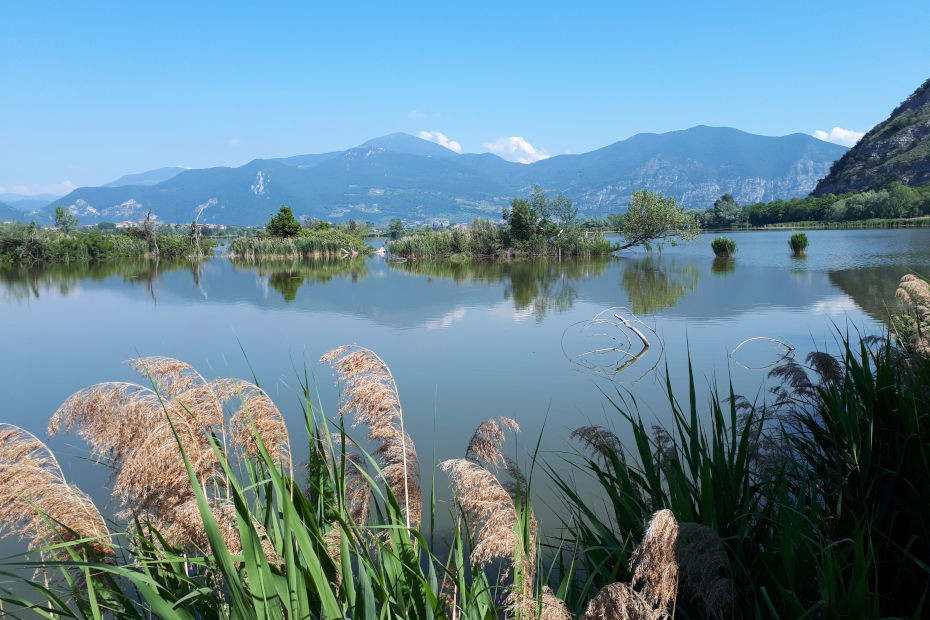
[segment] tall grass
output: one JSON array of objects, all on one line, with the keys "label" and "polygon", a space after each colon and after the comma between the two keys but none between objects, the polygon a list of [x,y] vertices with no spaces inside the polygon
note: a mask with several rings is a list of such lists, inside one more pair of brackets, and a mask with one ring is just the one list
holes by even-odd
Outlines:
[{"label": "tall grass", "polygon": [[617,249],[599,233],[587,234],[578,229],[565,229],[552,238],[537,236],[526,242],[518,244],[511,243],[504,228],[488,221],[476,220],[469,228],[426,232],[408,236],[391,242],[388,247],[393,256],[412,258],[445,258],[453,256],[472,257],[508,257],[518,255],[547,256],[603,256],[611,253]]},{"label": "tall grass", "polygon": [[336,229],[316,230],[302,229],[301,235],[294,237],[237,237],[230,243],[229,252],[233,257],[253,260],[263,257],[317,257],[353,255],[370,252],[370,247],[359,237]]},{"label": "tall grass", "polygon": [[[502,448],[506,437],[520,429],[516,421],[498,416],[479,424],[462,458],[444,461],[456,499],[448,548],[439,554],[432,522],[421,524],[423,511],[435,515],[435,488],[423,493],[416,449],[406,431],[398,388],[385,362],[368,349],[344,346],[324,356],[343,386],[339,416],[329,420],[314,406],[306,373],[301,383],[310,460],[300,476],[291,461],[292,443],[277,408],[257,384],[239,380],[207,380],[185,363],[168,358],[144,358],[133,363],[149,384],[103,383],[75,393],[52,417],[49,432],[76,432],[113,473],[114,498],[124,511],[107,523],[86,497],[68,484],[47,448],[24,430],[0,427],[0,533],[23,534],[39,557],[14,563],[39,570],[28,580],[41,602],[7,591],[0,598],[10,611],[27,609],[51,617],[311,617],[514,618],[813,617],[921,616],[930,584],[930,466],[925,449],[930,443],[930,359],[889,339],[843,340],[843,355],[811,354],[804,365],[791,361],[771,372],[778,384],[772,407],[755,406],[728,389],[700,404],[691,370],[683,404],[665,372],[672,429],[647,428],[630,393],[607,396],[633,436],[627,447],[605,427],[588,426],[571,433],[583,449],[565,468],[551,462],[545,467],[565,502],[561,543],[544,539],[531,500],[532,480]],[[600,487],[601,498],[580,494],[577,475],[590,476]],[[376,450],[369,454],[349,435],[349,427],[363,427]]]},{"label": "tall grass", "polygon": [[792,234],[788,242],[794,256],[804,256],[809,243],[808,239],[805,233],[799,233]]},{"label": "tall grass", "polygon": [[[144,257],[150,254],[148,243],[141,235],[125,234],[105,234],[97,230],[74,232],[68,232],[18,224],[0,225],[0,262],[27,264],[82,261],[111,258]],[[157,236],[160,258],[198,257],[211,255],[216,242],[208,237],[201,237],[197,246],[193,246],[187,234],[162,233]]]},{"label": "tall grass", "polygon": [[735,255],[736,249],[736,243],[731,239],[723,237],[716,237],[711,243],[712,250],[717,258],[731,258]]}]

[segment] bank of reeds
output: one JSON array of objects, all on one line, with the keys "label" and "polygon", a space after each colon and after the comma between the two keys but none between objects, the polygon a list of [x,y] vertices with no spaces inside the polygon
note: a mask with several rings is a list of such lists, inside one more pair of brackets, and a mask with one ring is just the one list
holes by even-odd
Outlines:
[{"label": "bank of reeds", "polygon": [[[683,405],[666,378],[673,428],[648,428],[629,393],[609,396],[633,438],[627,446],[609,429],[588,425],[571,433],[582,449],[566,469],[550,462],[546,468],[564,498],[564,530],[557,544],[546,538],[532,508],[533,466],[526,472],[502,449],[506,436],[520,429],[515,420],[499,417],[479,424],[462,458],[444,461],[456,499],[448,549],[440,555],[431,541],[436,504],[434,488],[424,492],[416,449],[405,427],[398,388],[385,362],[369,350],[350,345],[324,355],[343,387],[339,415],[330,421],[311,405],[310,385],[302,383],[310,459],[298,478],[291,463],[291,442],[279,412],[257,384],[236,380],[207,381],[187,364],[168,358],[145,358],[132,363],[149,384],[105,383],[71,396],[53,417],[49,432],[75,431],[114,473],[113,496],[124,510],[116,524],[106,524],[84,495],[67,484],[48,449],[16,427],[0,427],[0,529],[25,536],[40,556],[33,562],[17,562],[59,579],[28,581],[42,600],[38,607],[7,591],[6,610],[29,608],[54,617],[223,617],[592,618],[850,617],[921,616],[930,582],[930,468],[925,450],[930,443],[930,361],[905,342],[866,338],[859,344],[844,338],[842,355],[811,354],[803,364],[791,360],[770,373],[777,383],[769,407],[714,390],[706,407],[698,401],[692,374]],[[592,476],[600,489],[600,498],[579,495],[578,475]],[[370,455],[351,439],[348,427],[362,427],[375,450]]]},{"label": "bank of reeds", "polygon": [[[135,258],[153,255],[152,249],[142,235],[134,232],[107,234],[97,230],[69,232],[14,223],[0,226],[0,262],[28,264],[83,261],[114,258]],[[192,245],[188,235],[163,233],[157,235],[158,258],[193,258],[211,255],[216,242],[208,237],[201,237],[196,247]]]},{"label": "bank of reeds", "polygon": [[229,244],[229,254],[235,258],[255,260],[265,257],[271,258],[292,257],[325,257],[348,256],[368,253],[372,251],[362,238],[337,229],[318,230],[302,229],[300,236],[288,237],[263,236],[259,237],[237,237]]},{"label": "bank of reeds", "polygon": [[578,229],[565,229],[552,238],[537,236],[525,242],[515,243],[509,239],[504,228],[490,222],[478,220],[468,228],[419,233],[391,241],[388,247],[392,256],[410,258],[447,258],[452,257],[471,258],[510,257],[523,255],[536,256],[604,256],[616,251],[616,247],[605,239],[601,233],[586,233]]}]

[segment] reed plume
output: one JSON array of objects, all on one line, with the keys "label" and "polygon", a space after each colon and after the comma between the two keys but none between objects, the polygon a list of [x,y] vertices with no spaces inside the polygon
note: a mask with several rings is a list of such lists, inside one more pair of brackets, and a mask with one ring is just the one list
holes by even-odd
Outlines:
[{"label": "reed plume", "polygon": [[367,437],[379,445],[374,453],[386,483],[398,501],[404,515],[407,527],[419,528],[422,505],[417,454],[413,442],[404,429],[404,420],[396,383],[387,365],[371,350],[353,345],[345,345],[327,353],[321,358],[321,362],[331,364],[343,386],[343,397],[339,415],[354,413],[353,427],[363,424],[368,428]]},{"label": "reed plume", "polygon": [[241,402],[241,406],[230,418],[231,445],[251,457],[259,457],[259,451],[256,438],[260,438],[270,458],[281,466],[287,466],[293,478],[292,456],[289,436],[284,418],[272,400],[255,384],[242,380],[234,379],[222,382],[217,390],[224,398],[230,395]]},{"label": "reed plume", "polygon": [[[169,357],[147,357],[129,361],[130,365],[153,383],[153,388],[126,382],[101,383],[81,390],[67,399],[52,417],[47,430],[50,435],[74,430],[89,443],[94,454],[111,468],[114,476],[113,496],[121,501],[125,514],[149,521],[172,545],[205,547],[206,540],[190,477],[181,454],[179,442],[188,458],[198,484],[208,496],[214,516],[231,550],[241,548],[233,507],[220,497],[227,484],[212,444],[215,437],[222,438],[222,457],[228,459],[230,446],[244,456],[257,456],[253,425],[274,460],[290,465],[290,444],[283,418],[271,400],[254,384],[239,380],[207,381],[188,364]],[[224,411],[225,404],[235,398],[242,404],[227,425]],[[231,446],[226,445],[229,427],[233,430]]]},{"label": "reed plume", "polygon": [[[41,548],[62,542],[83,539],[96,539],[86,544],[97,557],[112,556],[113,552],[108,543],[108,531],[105,521],[92,501],[83,492],[67,483],[56,459],[46,445],[31,434],[16,426],[0,423],[0,537],[15,535],[22,539],[30,539],[29,549]],[[41,551],[45,559],[71,560],[68,548],[63,547],[53,551]]]},{"label": "reed plume", "polygon": [[715,617],[725,617],[730,610],[734,599],[733,584],[728,576],[730,567],[728,555],[722,540],[710,527],[696,523],[679,523],[676,557],[679,569],[680,582],[689,596],[702,603],[708,615]]},{"label": "reed plume", "polygon": [[542,587],[541,602],[541,607],[539,620],[571,620],[571,616],[564,602],[557,597],[549,586]]},{"label": "reed plume", "polygon": [[583,620],[659,620],[665,616],[664,612],[653,608],[647,600],[638,592],[625,583],[617,582],[601,588],[597,595],[590,601],[583,615]]},{"label": "reed plume", "polygon": [[[509,417],[496,417],[484,421],[477,427],[466,450],[466,458],[445,460],[439,467],[448,473],[474,539],[471,557],[478,566],[485,566],[497,559],[510,560],[515,573],[519,573],[519,583],[512,589],[507,601],[509,609],[525,617],[532,617],[535,613],[534,584],[538,525],[527,500],[527,486],[522,474],[514,462],[502,453],[501,446],[505,438],[505,429],[519,431],[519,425]],[[522,509],[529,510],[528,519],[529,529],[524,540],[517,536],[517,517],[516,502],[519,498]],[[510,475],[512,482],[503,483],[489,468],[502,469]],[[505,569],[504,576],[510,571]]]},{"label": "reed plume", "polygon": [[916,353],[923,355],[930,355],[930,305],[930,282],[913,274],[907,274],[900,279],[898,288],[895,293],[896,297],[908,305],[913,315],[904,324],[905,332],[910,341],[910,345]]},{"label": "reed plume", "polygon": [[132,514],[150,513],[160,518],[168,516],[173,509],[193,497],[190,480],[176,440],[169,418],[189,458],[199,484],[206,489],[217,473],[217,461],[207,436],[179,400],[163,401],[154,390],[130,383],[101,383],[82,390],[69,397],[55,413],[48,427],[49,436],[73,430],[90,444],[93,452],[113,470],[115,478],[113,493]]},{"label": "reed plume", "polygon": [[634,570],[631,585],[642,582],[641,593],[645,600],[660,609],[665,609],[669,603],[675,600],[678,587],[678,565],[676,555],[679,530],[678,524],[671,510],[664,509],[657,512],[652,516],[643,539],[631,556],[631,566]]},{"label": "reed plume", "polygon": [[[169,544],[186,548],[195,548],[203,552],[210,551],[210,544],[196,497],[178,506],[172,512],[173,519],[168,523],[154,525]],[[240,555],[243,551],[236,509],[232,501],[221,498],[208,498],[209,508],[225,544],[231,554]],[[263,553],[271,564],[281,565],[283,561],[276,551],[264,527],[253,518],[252,526],[259,537]]]}]

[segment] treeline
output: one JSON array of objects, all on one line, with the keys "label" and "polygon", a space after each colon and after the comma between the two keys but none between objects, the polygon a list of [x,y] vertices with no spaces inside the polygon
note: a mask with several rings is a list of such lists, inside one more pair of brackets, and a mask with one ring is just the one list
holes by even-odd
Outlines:
[{"label": "treeline", "polygon": [[738,205],[729,194],[725,194],[715,202],[714,206],[699,215],[707,228],[725,228],[745,226],[760,227],[773,224],[804,222],[828,222],[833,223],[921,217],[930,215],[930,185],[917,187],[906,186],[897,183],[883,189],[837,195],[830,194],[820,197],[794,198],[790,200],[778,200],[765,203],[754,203],[742,206]]},{"label": "treeline", "polygon": [[[883,221],[930,216],[930,185],[914,187],[894,183],[886,188],[818,197],[797,198],[739,205],[731,194],[725,194],[715,201],[713,207],[703,211],[694,209],[690,211],[704,229],[724,229],[746,227],[762,227],[775,224],[802,223],[816,222],[833,224],[874,220],[871,224],[877,224]],[[610,214],[603,218],[593,216],[580,220],[579,225],[585,229],[605,231],[622,231],[625,214]]]},{"label": "treeline", "polygon": [[172,230],[166,227],[152,228],[148,233],[141,228],[129,228],[105,231],[96,228],[77,230],[71,227],[41,228],[32,223],[28,225],[18,222],[0,226],[0,262],[26,263],[79,261],[123,257],[139,257],[149,255],[165,258],[210,256],[216,243],[209,237]]}]

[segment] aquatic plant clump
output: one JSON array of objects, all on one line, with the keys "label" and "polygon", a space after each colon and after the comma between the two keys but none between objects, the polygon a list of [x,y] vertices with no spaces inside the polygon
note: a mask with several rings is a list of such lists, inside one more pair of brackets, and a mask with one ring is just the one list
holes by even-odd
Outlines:
[{"label": "aquatic plant clump", "polygon": [[266,236],[262,237],[236,237],[229,246],[229,254],[235,258],[255,260],[264,257],[343,257],[369,253],[373,251],[360,237],[335,229],[316,230],[302,229],[299,236],[283,237]]},{"label": "aquatic plant clump", "polygon": [[712,250],[713,250],[716,257],[721,258],[730,258],[734,256],[737,248],[735,241],[725,237],[716,237],[711,243]]},{"label": "aquatic plant clump", "polygon": [[803,256],[806,254],[806,250],[808,246],[808,239],[805,233],[796,233],[791,236],[788,242],[794,256]]}]

